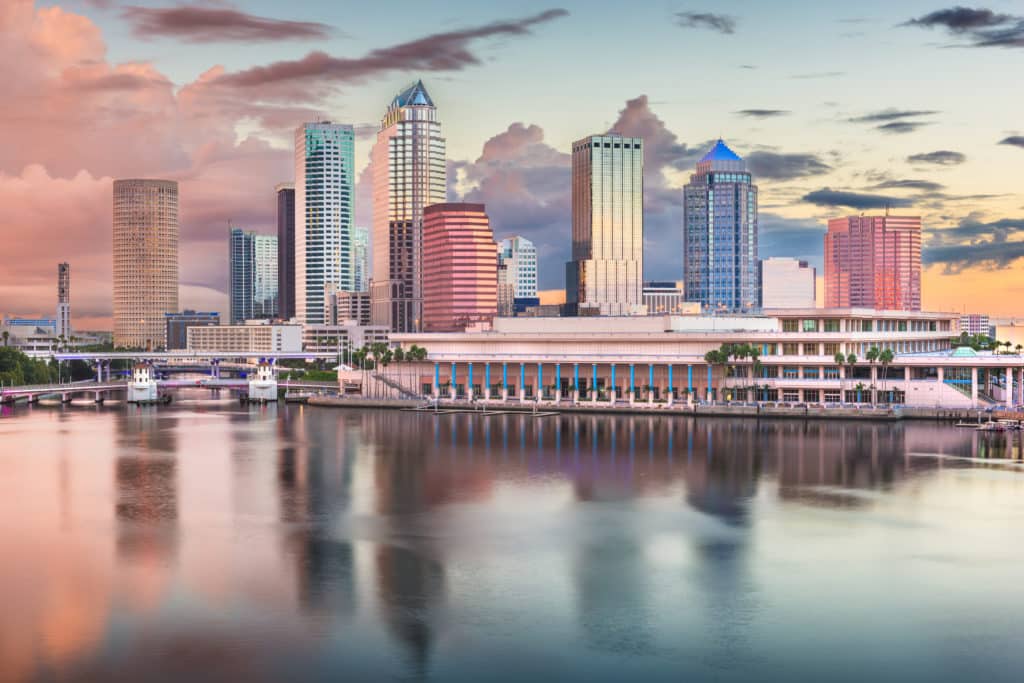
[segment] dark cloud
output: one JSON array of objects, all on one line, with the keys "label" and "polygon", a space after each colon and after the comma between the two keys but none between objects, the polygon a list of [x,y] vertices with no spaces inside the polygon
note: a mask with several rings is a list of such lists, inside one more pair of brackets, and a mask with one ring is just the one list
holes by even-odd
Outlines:
[{"label": "dark cloud", "polygon": [[124,92],[145,90],[154,87],[171,88],[171,82],[163,78],[144,73],[114,72],[91,78],[86,77],[75,79],[69,82],[69,87],[76,90],[98,92],[104,91],[109,92],[124,91]]},{"label": "dark cloud", "polygon": [[939,192],[945,188],[945,186],[937,182],[922,180],[906,179],[908,180],[887,180],[872,186],[870,189],[878,190],[891,189],[903,189],[918,190],[926,192]]},{"label": "dark cloud", "polygon": [[467,67],[481,64],[481,59],[469,49],[474,41],[495,36],[528,35],[533,26],[566,16],[568,12],[563,9],[552,9],[523,19],[512,21],[500,21],[476,27],[434,34],[407,42],[373,50],[359,58],[343,58],[333,57],[321,51],[315,51],[298,60],[281,61],[220,76],[214,81],[215,85],[250,89],[279,86],[281,95],[294,95],[309,80],[339,83],[361,81],[372,76],[394,71],[413,72],[457,71]]},{"label": "dark cloud", "polygon": [[1005,138],[998,143],[1001,145],[1008,145],[1020,147],[1024,148],[1024,136],[1012,136]]},{"label": "dark cloud", "polygon": [[891,197],[882,195],[833,190],[829,188],[824,188],[809,193],[803,196],[802,200],[819,206],[832,207],[846,207],[861,210],[877,209],[889,207],[898,208],[912,206],[913,202],[908,199]]},{"label": "dark cloud", "polygon": [[900,110],[891,108],[851,118],[848,121],[859,123],[881,123],[932,115],[941,113],[933,110]]},{"label": "dark cloud", "polygon": [[677,25],[685,28],[702,29],[707,29],[719,32],[725,34],[734,34],[736,27],[736,19],[728,15],[702,12],[677,12],[675,16]]},{"label": "dark cloud", "polygon": [[792,112],[788,110],[772,109],[745,109],[739,111],[733,112],[738,115],[750,118],[756,118],[760,119],[777,117],[789,115]]},{"label": "dark cloud", "polygon": [[790,219],[769,212],[761,211],[758,217],[758,251],[761,258],[780,256],[794,258],[807,261],[816,267],[820,275],[823,271],[823,238],[827,227],[822,223],[812,219]]},{"label": "dark cloud", "polygon": [[1000,13],[984,8],[970,8],[957,6],[952,8],[936,11],[915,19],[905,22],[900,26],[914,26],[924,28],[940,28],[955,36],[967,39],[970,47],[995,47],[1024,48],[1024,17]]},{"label": "dark cloud", "polygon": [[950,166],[962,164],[966,161],[966,156],[958,152],[946,150],[939,150],[933,152],[916,154],[907,157],[907,162],[913,164],[928,164],[944,166]]},{"label": "dark cloud", "polygon": [[816,155],[795,153],[788,154],[765,151],[756,151],[748,154],[746,160],[751,171],[757,179],[788,180],[804,177],[822,175],[828,173],[833,169]]},{"label": "dark cloud", "polygon": [[916,121],[895,121],[876,126],[876,130],[889,134],[906,134],[914,132],[921,128],[931,124],[930,122]]},{"label": "dark cloud", "polygon": [[1005,268],[1024,255],[1024,241],[1009,239],[1024,233],[1024,218],[1012,218],[986,222],[980,220],[979,214],[970,214],[955,226],[931,231],[922,251],[922,260],[925,265],[942,264],[946,273],[954,274],[969,268],[978,267],[992,270]]},{"label": "dark cloud", "polygon": [[959,6],[935,11],[916,19],[912,19],[901,25],[908,26],[920,26],[929,28],[942,27],[956,33],[961,33],[1001,25],[1013,19],[1012,15],[998,14],[991,10],[981,8],[975,9]]},{"label": "dark cloud", "polygon": [[270,41],[323,39],[329,37],[332,31],[331,27],[321,23],[292,21],[268,18],[245,13],[229,7],[212,7],[180,4],[172,7],[157,7],[127,6],[121,12],[121,17],[130,24],[133,35],[143,38],[167,37],[194,43],[228,41],[265,42]]}]

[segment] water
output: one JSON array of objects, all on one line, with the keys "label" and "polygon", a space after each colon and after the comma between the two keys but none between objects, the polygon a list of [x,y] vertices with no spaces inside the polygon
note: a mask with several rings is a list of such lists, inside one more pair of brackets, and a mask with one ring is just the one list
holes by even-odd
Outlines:
[{"label": "water", "polygon": [[245,408],[195,392],[168,408],[86,407],[7,408],[0,420],[0,681],[635,680],[788,680],[1017,681],[1024,675],[1024,637],[1021,633],[1024,499],[1021,435],[982,434],[929,423],[875,424],[636,417],[447,416],[286,406]]}]

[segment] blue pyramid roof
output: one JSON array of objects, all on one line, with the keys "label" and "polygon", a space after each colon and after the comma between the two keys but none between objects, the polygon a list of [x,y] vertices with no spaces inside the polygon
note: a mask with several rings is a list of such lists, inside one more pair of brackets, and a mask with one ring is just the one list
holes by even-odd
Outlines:
[{"label": "blue pyramid roof", "polygon": [[434,106],[433,102],[426,90],[421,79],[397,95],[393,104],[400,107],[407,106]]},{"label": "blue pyramid roof", "polygon": [[718,140],[711,150],[700,160],[702,161],[742,161],[742,159],[726,145],[722,139]]}]

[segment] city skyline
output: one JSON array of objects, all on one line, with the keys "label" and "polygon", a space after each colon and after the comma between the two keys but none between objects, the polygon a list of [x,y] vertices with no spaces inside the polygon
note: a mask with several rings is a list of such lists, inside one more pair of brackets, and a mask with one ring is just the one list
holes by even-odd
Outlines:
[{"label": "city skyline", "polygon": [[[258,51],[221,36],[163,36],[198,43],[167,54],[168,40],[149,35],[158,49],[145,48],[134,19],[81,2],[44,7],[17,0],[0,11],[4,53],[18,70],[12,107],[0,115],[0,129],[10,133],[0,167],[0,196],[10,208],[15,258],[0,266],[0,310],[29,316],[52,310],[52,262],[67,260],[76,266],[76,326],[110,327],[109,246],[101,227],[110,224],[109,185],[114,177],[165,177],[182,182],[181,306],[209,310],[227,310],[222,250],[211,249],[229,219],[266,234],[274,230],[273,185],[290,178],[287,130],[318,115],[356,125],[356,173],[364,177],[370,141],[364,128],[403,84],[423,77],[443,114],[449,149],[449,199],[485,202],[498,239],[520,233],[538,244],[542,290],[558,288],[568,250],[569,145],[585,133],[613,129],[645,138],[645,230],[648,246],[645,279],[679,279],[663,253],[679,254],[683,175],[714,137],[723,136],[750,161],[761,188],[761,255],[799,257],[821,269],[821,241],[827,218],[882,210],[923,216],[923,308],[960,311],[984,301],[989,314],[1017,313],[1013,265],[1021,251],[1016,235],[1024,209],[1014,181],[1020,161],[1019,94],[1004,84],[1003,68],[1020,60],[1021,50],[980,45],[969,30],[950,34],[939,3],[910,2],[895,8],[867,2],[853,13],[796,3],[781,12],[732,4],[721,11],[733,17],[732,32],[690,26],[670,11],[644,7],[632,18],[677,60],[700,62],[702,50],[735,47],[729,59],[708,62],[700,93],[680,91],[646,45],[635,43],[595,59],[617,59],[636,76],[583,99],[565,94],[567,78],[584,88],[597,77],[553,58],[581,30],[607,31],[577,4],[567,3],[567,13],[535,4],[522,9],[469,8],[455,21],[411,6],[387,23],[366,18],[356,36],[325,35],[307,42],[276,35]],[[303,79],[303,92],[325,92],[282,100],[285,83],[258,83],[278,63],[296,62],[313,50],[350,58],[332,71]],[[424,39],[431,47],[461,47],[472,59],[435,63],[393,59],[387,48]],[[267,2],[245,7],[253,15],[345,25],[340,12],[316,3],[295,3],[290,17]],[[31,97],[50,126],[27,123],[20,103]],[[542,81],[511,77],[540,65],[550,74]],[[357,186],[356,214],[369,210],[365,182]],[[764,56],[764,40],[801,46]],[[363,56],[381,49],[387,68],[373,68]],[[821,52],[821,70],[804,67],[808,49]],[[938,76],[922,76],[909,66],[925,58]],[[116,121],[103,114],[112,97],[122,102]],[[1014,15],[1012,3],[989,3],[993,12]],[[949,98],[959,85],[973,96]],[[133,135],[145,122],[147,136]]]}]

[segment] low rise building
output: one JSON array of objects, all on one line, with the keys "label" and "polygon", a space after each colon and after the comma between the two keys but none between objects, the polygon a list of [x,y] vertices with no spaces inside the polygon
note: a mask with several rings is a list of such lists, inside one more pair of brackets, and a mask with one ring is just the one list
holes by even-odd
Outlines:
[{"label": "low rise building", "polygon": [[166,350],[179,350],[188,348],[187,331],[190,327],[220,325],[220,317],[218,312],[199,312],[192,310],[186,310],[179,313],[165,313],[166,333]]},{"label": "low rise building", "polygon": [[982,314],[962,314],[959,320],[959,329],[961,333],[965,332],[969,335],[979,335],[992,336],[992,328],[989,316]]},{"label": "low rise building", "polygon": [[816,269],[807,262],[791,258],[771,257],[759,261],[760,304],[762,308],[773,309],[812,308],[816,306]]},{"label": "low rise building", "polygon": [[303,350],[308,352],[344,354],[378,342],[388,343],[390,331],[386,326],[377,326],[359,325],[351,321],[338,325],[306,325],[303,331]]},{"label": "low rise building", "polygon": [[[1024,405],[1024,355],[981,353],[954,344],[960,314],[919,312],[808,308],[766,310],[763,315],[611,317],[546,319],[498,318],[491,330],[473,333],[395,334],[390,340],[407,348],[414,344],[429,350],[429,361],[402,369],[419,393],[496,399],[507,395],[509,400],[570,399],[577,392],[580,400],[610,403],[623,400],[764,401],[817,404],[890,404],[959,408]],[[707,355],[725,344],[757,351],[757,363],[752,356],[733,355],[726,360]],[[892,360],[867,360],[871,349],[892,351]]]},{"label": "low rise building", "polygon": [[302,352],[302,326],[298,324],[280,324],[252,321],[242,325],[201,326],[187,328],[187,347],[188,351],[220,352]]},{"label": "low rise building", "polygon": [[642,291],[643,303],[647,307],[648,315],[664,315],[668,314],[679,315],[700,314],[702,305],[698,302],[691,302],[685,301],[684,294],[681,283],[666,281],[645,282]]}]

